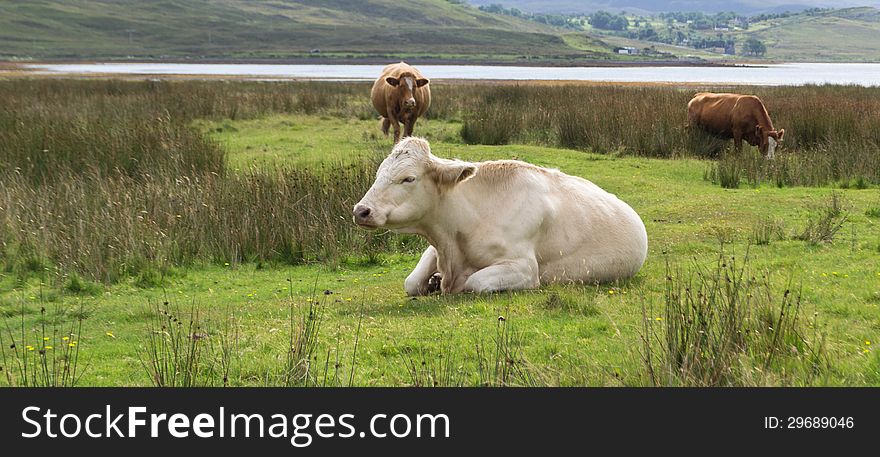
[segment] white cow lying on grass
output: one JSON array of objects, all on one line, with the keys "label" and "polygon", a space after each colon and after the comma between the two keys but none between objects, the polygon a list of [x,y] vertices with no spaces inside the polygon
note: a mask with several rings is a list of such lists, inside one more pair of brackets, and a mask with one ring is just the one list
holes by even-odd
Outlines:
[{"label": "white cow lying on grass", "polygon": [[431,243],[405,282],[405,290],[410,296],[432,293],[436,273],[440,278],[440,289],[443,293],[484,292],[533,288],[549,283],[598,283],[631,277],[639,271],[647,255],[647,234],[641,219],[630,206],[587,180],[519,161],[507,160],[474,163],[438,158],[431,154],[428,142],[418,138],[406,138],[395,146],[378,170],[375,182],[353,211],[355,224],[369,229],[384,228],[401,233],[415,233],[424,237]]}]

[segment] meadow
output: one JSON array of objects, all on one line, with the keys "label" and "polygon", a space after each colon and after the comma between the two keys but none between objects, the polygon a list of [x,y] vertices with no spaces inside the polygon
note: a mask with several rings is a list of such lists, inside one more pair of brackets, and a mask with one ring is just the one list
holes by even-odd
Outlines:
[{"label": "meadow", "polygon": [[350,209],[371,184],[376,165],[392,146],[379,132],[364,83],[144,82],[11,79],[0,82],[0,340],[0,385],[290,385],[540,386],[573,385],[880,385],[880,358],[875,351],[880,319],[880,117],[880,90],[852,87],[720,88],[759,94],[787,139],[773,162],[764,161],[753,147],[734,155],[727,144],[684,128],[686,104],[695,88],[524,84],[437,84],[430,113],[415,127],[439,156],[476,160],[516,158],[585,177],[627,201],[643,217],[649,234],[649,260],[633,281],[597,286],[553,286],[530,292],[406,298],[401,284],[426,244],[416,237],[358,230],[350,221]]}]

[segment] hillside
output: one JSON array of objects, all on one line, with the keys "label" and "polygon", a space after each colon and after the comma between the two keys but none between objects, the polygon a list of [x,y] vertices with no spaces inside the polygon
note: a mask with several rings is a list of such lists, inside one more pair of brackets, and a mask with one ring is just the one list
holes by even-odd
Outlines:
[{"label": "hillside", "polygon": [[767,47],[766,57],[770,59],[800,61],[808,60],[829,61],[880,61],[880,10],[866,7],[835,10],[814,16],[800,15],[759,23],[743,35],[754,37],[764,42]]},{"label": "hillside", "polygon": [[[590,24],[588,15],[569,16],[569,21],[580,25],[584,33],[609,45],[619,47],[650,48],[682,57],[693,56],[709,60],[754,60],[840,62],[880,62],[880,10],[872,7],[856,7],[839,9],[811,10],[795,13],[739,17],[734,21],[729,13],[718,15],[702,15],[697,21],[685,20],[693,15],[678,14],[672,15],[627,13],[628,26],[626,30],[613,31],[597,28]],[[754,37],[765,45],[767,51],[758,56],[747,54],[745,43]],[[707,22],[707,26],[698,26],[700,21]],[[651,40],[638,38],[654,35]],[[729,49],[735,49],[735,54],[730,54]]]},{"label": "hillside", "polygon": [[155,1],[121,0],[35,0],[26,2],[0,2],[0,57],[61,58],[186,58],[209,57],[238,58],[279,58],[311,56],[357,57],[372,56],[427,56],[438,58],[487,57],[513,59],[536,56],[569,58],[590,55],[567,45],[555,28],[518,18],[489,14],[457,1],[439,0],[418,0],[403,2],[391,0],[272,0],[257,2],[245,0],[161,0]]},{"label": "hillside", "polygon": [[699,11],[707,13],[715,13],[723,11],[734,11],[741,14],[752,14],[789,11],[795,12],[808,8],[820,7],[825,8],[829,7],[840,8],[860,6],[869,6],[880,7],[880,0],[470,0],[470,4],[483,5],[499,3],[507,7],[513,7],[529,12],[575,14],[591,13],[598,10],[621,11],[640,14],[676,11]]}]

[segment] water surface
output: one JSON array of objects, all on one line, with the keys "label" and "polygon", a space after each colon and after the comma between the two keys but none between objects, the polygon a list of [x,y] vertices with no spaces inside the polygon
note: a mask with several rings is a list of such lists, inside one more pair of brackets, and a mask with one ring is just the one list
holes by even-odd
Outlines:
[{"label": "water surface", "polygon": [[[712,67],[675,66],[635,67],[536,67],[461,65],[419,65],[420,70],[427,76],[434,79],[567,80],[617,82],[672,83],[707,83],[757,85],[848,84],[867,86],[880,86],[880,63],[790,63],[760,66]],[[128,75],[177,75],[222,77],[254,79],[364,80],[373,80],[380,72],[382,65],[343,65],[225,64],[153,63],[90,63],[86,64],[35,64],[27,66],[41,73]]]}]

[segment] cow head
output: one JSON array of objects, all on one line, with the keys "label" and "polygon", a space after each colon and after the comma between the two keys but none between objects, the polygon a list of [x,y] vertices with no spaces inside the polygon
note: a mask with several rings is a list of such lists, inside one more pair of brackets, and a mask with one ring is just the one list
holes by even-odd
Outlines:
[{"label": "cow head", "polygon": [[774,130],[766,130],[760,125],[756,125],[756,135],[760,142],[759,147],[760,152],[768,159],[773,159],[777,146],[782,142],[784,135],[784,129]]},{"label": "cow head", "polygon": [[436,205],[443,193],[473,176],[477,169],[474,164],[457,160],[442,159],[432,155],[427,141],[421,138],[407,137],[399,142],[381,164],[377,172],[375,182],[353,209],[354,222],[359,226],[370,229],[383,228],[392,229],[402,232],[413,232]]},{"label": "cow head", "polygon": [[399,100],[401,110],[406,111],[413,111],[416,107],[416,101],[414,95],[416,87],[422,87],[429,83],[428,79],[415,77],[412,73],[406,72],[396,77],[386,77],[385,82],[391,86],[396,88],[398,95],[397,99]]}]

